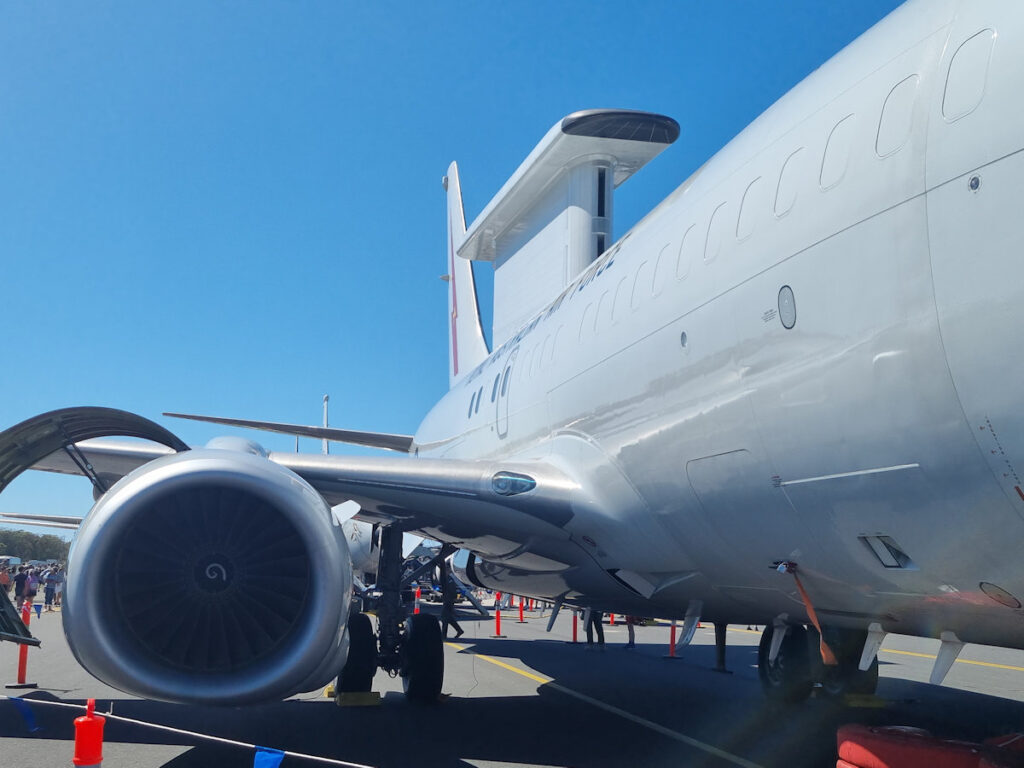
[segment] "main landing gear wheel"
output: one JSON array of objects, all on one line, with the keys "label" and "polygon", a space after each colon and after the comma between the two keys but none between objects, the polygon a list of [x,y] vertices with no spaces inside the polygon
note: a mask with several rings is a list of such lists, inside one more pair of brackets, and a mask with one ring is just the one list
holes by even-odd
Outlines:
[{"label": "main landing gear wheel", "polygon": [[861,654],[867,637],[867,631],[847,630],[831,630],[826,629],[826,637],[839,663],[835,666],[823,665],[822,680],[822,691],[831,698],[841,698],[847,694],[860,695],[871,695],[875,693],[878,682],[878,661],[876,656],[869,669],[863,671],[858,668]]},{"label": "main landing gear wheel", "polygon": [[767,624],[760,640],[758,655],[758,670],[763,690],[769,699],[777,702],[794,703],[804,700],[809,696],[812,688],[807,637],[807,633],[804,627],[797,625],[791,625],[785,628],[786,633],[774,662],[769,663],[769,656],[774,629],[772,624]]},{"label": "main landing gear wheel", "polygon": [[336,685],[336,692],[369,692],[372,687],[372,682],[377,669],[377,653],[376,640],[370,618],[364,613],[355,613],[350,617],[348,625],[349,639],[349,650],[346,663],[338,677]]},{"label": "main landing gear wheel", "polygon": [[440,697],[444,671],[443,640],[439,623],[436,617],[426,614],[415,614],[407,619],[405,626],[405,637],[402,647],[403,663],[401,673],[404,691],[409,700],[424,703],[436,702]]}]

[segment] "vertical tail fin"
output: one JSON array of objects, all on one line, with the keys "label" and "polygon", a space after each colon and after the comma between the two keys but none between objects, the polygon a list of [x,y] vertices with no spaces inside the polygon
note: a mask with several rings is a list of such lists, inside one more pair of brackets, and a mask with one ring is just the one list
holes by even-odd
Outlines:
[{"label": "vertical tail fin", "polygon": [[483,334],[471,262],[458,256],[457,251],[466,233],[466,227],[457,165],[454,161],[449,167],[445,182],[447,195],[448,237],[448,303],[450,328],[449,345],[449,370],[450,388],[454,386],[465,374],[472,370],[490,354]]}]

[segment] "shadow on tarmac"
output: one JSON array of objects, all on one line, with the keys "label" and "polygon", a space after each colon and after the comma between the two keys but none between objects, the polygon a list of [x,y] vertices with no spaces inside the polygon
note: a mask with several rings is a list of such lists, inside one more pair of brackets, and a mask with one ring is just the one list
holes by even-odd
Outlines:
[{"label": "shadow on tarmac", "polygon": [[[715,674],[713,646],[687,647],[681,660],[665,660],[663,645],[642,645],[630,652],[613,643],[603,652],[552,640],[470,639],[467,631],[460,654],[482,654],[551,678],[555,686],[537,684],[536,695],[468,698],[451,697],[431,706],[414,705],[392,691],[378,707],[338,709],[329,699],[295,700],[247,708],[217,708],[177,705],[134,699],[113,699],[114,714],[252,743],[375,766],[468,766],[467,760],[562,766],[717,766],[729,763],[559,690],[561,686],[765,766],[827,766],[835,762],[835,730],[844,723],[915,725],[950,738],[979,739],[1016,730],[1024,719],[1024,702],[883,677],[879,686],[880,707],[846,708],[819,696],[794,707],[773,706],[764,700],[757,681],[755,646],[730,646],[728,660],[732,675]],[[164,766],[169,768],[252,766],[251,750],[196,742],[192,739],[109,720],[106,733],[107,742],[196,745]],[[35,705],[39,738],[73,740],[73,711]],[[27,727],[10,702],[0,702],[0,737],[26,737]],[[25,698],[57,700],[50,692],[38,691]],[[316,764],[286,758],[284,766]],[[107,710],[109,700],[99,700],[98,709]],[[481,658],[472,664],[494,666]]]}]

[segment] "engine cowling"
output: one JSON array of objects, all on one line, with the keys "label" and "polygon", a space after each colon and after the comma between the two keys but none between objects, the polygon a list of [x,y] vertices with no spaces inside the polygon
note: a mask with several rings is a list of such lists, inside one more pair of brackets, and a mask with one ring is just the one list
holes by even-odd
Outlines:
[{"label": "engine cowling", "polygon": [[351,597],[351,562],[344,535],[321,496],[298,475],[268,460],[260,447],[246,442],[247,451],[207,448],[176,454],[150,462],[122,479],[100,498],[83,522],[70,553],[63,611],[64,630],[75,656],[95,677],[121,690],[148,698],[188,703],[237,704],[276,700],[323,685],[340,671],[347,655],[348,639],[345,628]]}]

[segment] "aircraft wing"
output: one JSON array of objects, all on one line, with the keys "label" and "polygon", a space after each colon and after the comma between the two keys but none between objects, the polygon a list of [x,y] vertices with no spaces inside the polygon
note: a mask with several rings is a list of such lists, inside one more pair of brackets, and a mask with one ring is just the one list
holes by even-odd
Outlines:
[{"label": "aircraft wing", "polygon": [[0,513],[0,523],[14,525],[24,525],[77,530],[84,518],[68,516],[23,514],[13,513]]},{"label": "aircraft wing", "polygon": [[[295,472],[309,482],[333,506],[352,499],[361,506],[356,520],[385,523],[398,522],[406,531],[415,531],[433,539],[462,544],[477,551],[503,556],[532,538],[568,540],[569,534],[563,526],[573,517],[571,495],[579,489],[576,483],[561,471],[542,462],[524,462],[413,458],[408,456],[352,456],[272,452],[268,459]],[[100,437],[75,443],[79,453],[100,477],[112,482],[150,461],[175,452],[166,446]],[[80,476],[85,474],[63,449],[33,464],[32,469]],[[16,515],[17,520],[30,521],[34,516]]]},{"label": "aircraft wing", "polygon": [[[98,438],[75,443],[82,455],[87,459],[101,477],[115,481],[142,465],[155,459],[175,452],[172,448],[152,443],[118,439]],[[58,450],[32,465],[32,469],[57,473],[84,476],[85,474],[68,453],[63,450]]]},{"label": "aircraft wing", "polygon": [[372,432],[254,420],[164,412],[163,416],[273,432],[366,446],[409,453],[414,438],[410,435]]},{"label": "aircraft wing", "polygon": [[362,507],[356,518],[372,522],[399,522],[406,530],[415,530],[440,541],[467,543],[489,537],[520,543],[531,537],[569,539],[565,526],[573,516],[570,496],[578,487],[564,473],[542,462],[474,461],[464,460],[342,456],[311,454],[272,453],[269,458],[302,476],[332,504],[354,499]]}]

